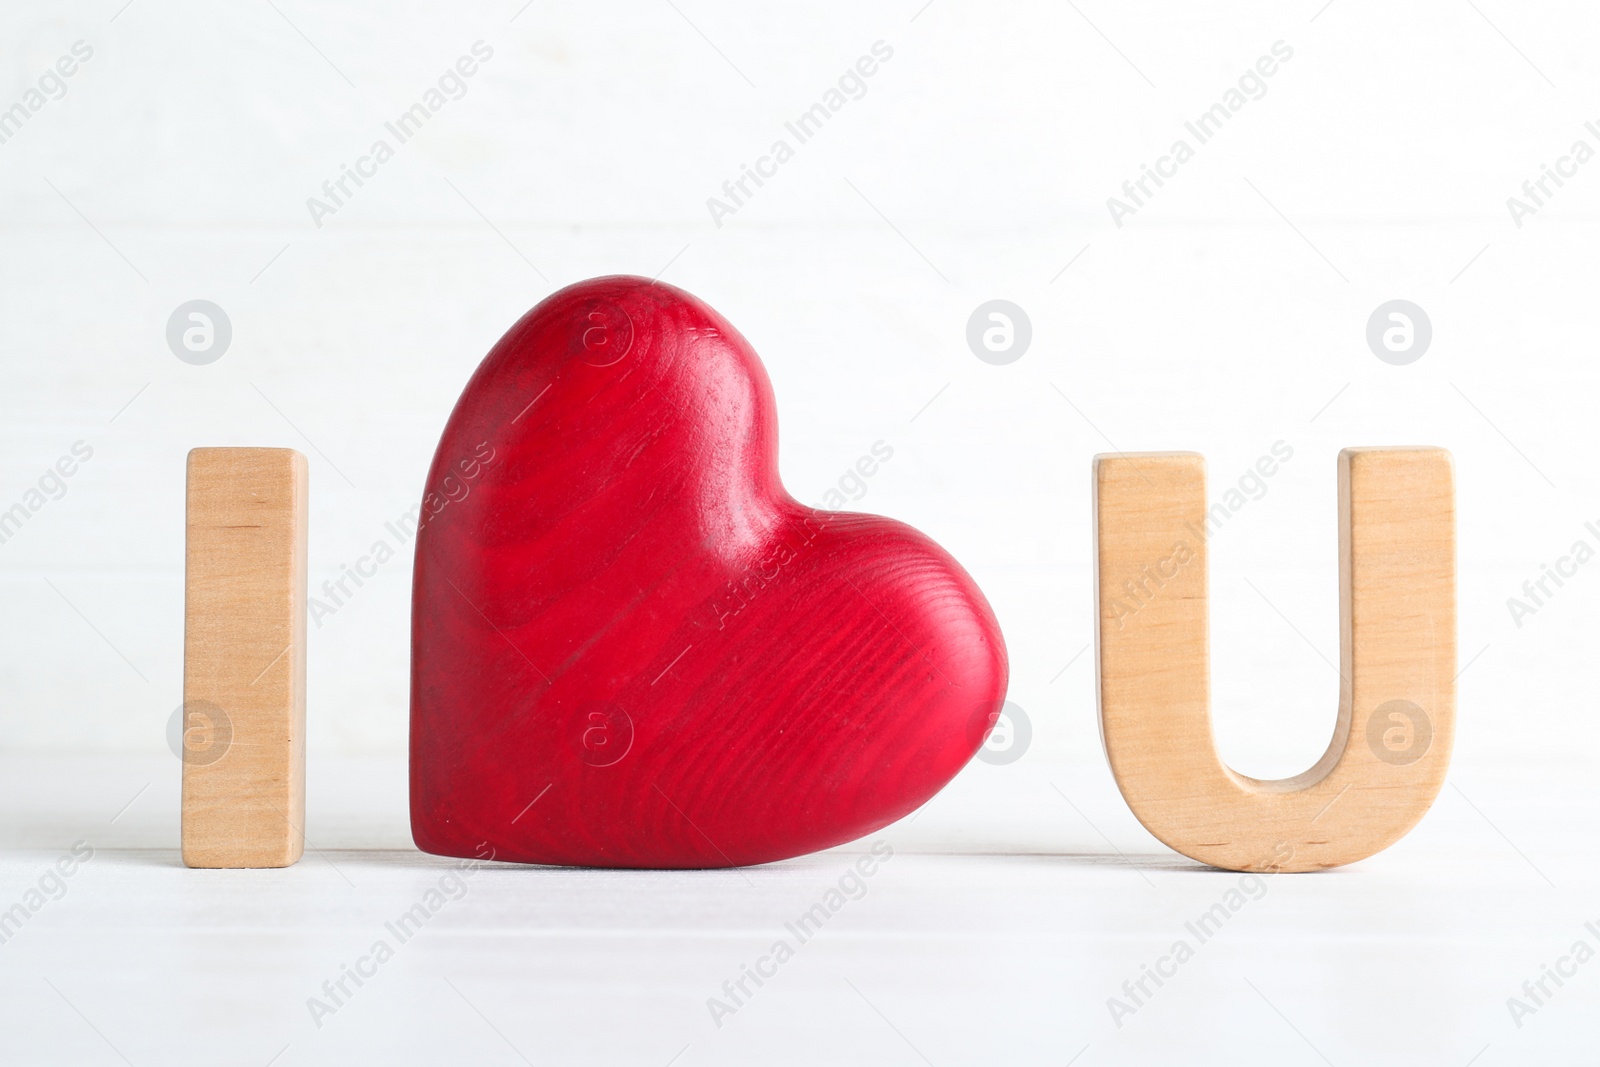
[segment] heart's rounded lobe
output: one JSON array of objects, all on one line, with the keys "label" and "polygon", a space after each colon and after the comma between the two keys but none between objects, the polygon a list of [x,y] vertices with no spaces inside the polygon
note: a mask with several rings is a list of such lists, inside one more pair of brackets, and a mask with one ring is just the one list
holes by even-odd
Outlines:
[{"label": "heart's rounded lobe", "polygon": [[413,836],[420,849],[440,855],[603,867],[698,868],[755,864],[852,841],[912,812],[951,779],[981,745],[1003,702],[1008,673],[1002,637],[988,604],[966,572],[934,542],[905,525],[876,516],[816,511],[791,498],[778,480],[775,404],[765,372],[748,343],[711,308],[678,288],[634,277],[603,277],[564,288],[528,312],[486,356],[447,423],[427,481],[415,553],[410,774]]}]

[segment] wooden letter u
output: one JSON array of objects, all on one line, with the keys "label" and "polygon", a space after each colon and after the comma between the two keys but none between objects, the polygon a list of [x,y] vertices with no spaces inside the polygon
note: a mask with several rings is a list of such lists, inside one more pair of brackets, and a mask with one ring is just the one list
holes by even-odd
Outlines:
[{"label": "wooden letter u", "polygon": [[1339,713],[1330,746],[1313,767],[1296,777],[1271,781],[1249,778],[1228,768],[1216,754],[1210,720],[1205,485],[1203,458],[1195,453],[1119,454],[1096,457],[1097,667],[1102,740],[1118,786],[1142,825],[1171,848],[1201,862],[1232,870],[1311,871],[1339,866],[1374,854],[1402,838],[1423,816],[1441,789],[1450,759],[1455,722],[1456,602],[1453,467],[1449,452],[1434,448],[1360,448],[1341,451],[1338,462],[1341,644]]}]

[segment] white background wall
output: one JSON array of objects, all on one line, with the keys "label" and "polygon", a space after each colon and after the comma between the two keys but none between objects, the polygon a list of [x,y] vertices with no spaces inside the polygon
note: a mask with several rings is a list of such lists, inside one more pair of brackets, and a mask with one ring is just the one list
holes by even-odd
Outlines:
[{"label": "white background wall", "polygon": [[[1014,699],[1033,720],[1032,762],[1099,762],[1089,655],[1092,628],[1088,472],[1096,451],[1184,448],[1207,454],[1214,493],[1282,439],[1295,457],[1212,543],[1216,723],[1225,757],[1253,775],[1293,774],[1315,759],[1331,730],[1336,685],[1335,452],[1345,444],[1420,443],[1450,447],[1459,464],[1462,663],[1459,768],[1510,760],[1593,760],[1597,564],[1518,629],[1504,602],[1600,518],[1600,483],[1587,446],[1596,398],[1594,264],[1600,162],[1585,167],[1519,229],[1505,201],[1580,138],[1597,110],[1596,13],[1582,5],[1185,4],[907,3],[758,6],[702,1],[575,4],[241,4],[109,0],[0,9],[0,108],[12,105],[79,39],[94,55],[0,152],[0,509],[11,506],[79,439],[95,456],[0,551],[0,744],[9,750],[159,750],[181,688],[183,455],[195,445],[289,445],[311,456],[313,587],[361,554],[415,501],[438,431],[477,360],[521,313],[559,285],[611,271],[661,276],[707,299],[744,332],[765,359],[780,403],[785,483],[813,502],[878,439],[895,450],[858,505],[920,526],[964,562],[995,605],[1011,651]],[[309,739],[316,752],[401,753],[406,736],[409,558],[394,562],[312,635]],[[480,39],[494,58],[337,214],[315,227],[305,203]],[[1281,39],[1294,57],[1152,200],[1117,229],[1104,204]],[[881,39],[894,56],[791,162],[720,228],[705,203]],[[1434,324],[1431,350],[1409,367],[1380,363],[1363,338],[1369,313],[1394,297],[1418,302]],[[163,338],[173,308],[195,297],[217,301],[233,322],[232,347],[210,366],[180,363]],[[963,339],[971,310],[997,296],[1027,309],[1033,347],[1008,367],[980,363]]]}]

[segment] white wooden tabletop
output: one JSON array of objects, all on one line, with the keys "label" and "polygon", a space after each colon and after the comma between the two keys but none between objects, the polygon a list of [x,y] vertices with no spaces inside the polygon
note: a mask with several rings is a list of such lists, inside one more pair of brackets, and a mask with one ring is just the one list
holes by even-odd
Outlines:
[{"label": "white wooden tabletop", "polygon": [[[1600,789],[1577,769],[1457,770],[1433,812],[1396,848],[1346,870],[1262,879],[1201,868],[1149,839],[1109,789],[1103,765],[974,765],[916,816],[850,847],[757,869],[697,872],[615,872],[490,865],[474,871],[412,849],[405,821],[405,766],[398,760],[312,759],[307,853],[299,866],[279,871],[189,871],[177,857],[177,760],[62,758],[6,759],[0,771],[0,803],[14,815],[0,831],[0,904],[11,908],[0,953],[0,1061],[8,1065],[417,1063],[740,1064],[1440,1064],[1582,1063],[1596,1035],[1600,966],[1571,956],[1577,942],[1600,948],[1600,865],[1589,842],[1600,808]],[[878,849],[868,877],[854,865]],[[1544,969],[1570,972],[1557,986]]]}]

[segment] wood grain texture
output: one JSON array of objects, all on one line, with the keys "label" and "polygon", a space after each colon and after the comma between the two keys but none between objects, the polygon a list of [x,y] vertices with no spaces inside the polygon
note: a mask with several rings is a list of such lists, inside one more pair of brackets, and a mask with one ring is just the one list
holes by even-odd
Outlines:
[{"label": "wood grain texture", "polygon": [[758,358],[726,320],[686,292],[642,279],[618,277],[584,282],[556,293],[521,319],[482,362],[447,424],[426,487],[415,559],[411,760],[412,835],[426,852],[541,863],[623,867],[725,867],[785,858],[855,839],[912,812],[948,781],[982,745],[1004,698],[1007,666],[1000,632],[984,597],[952,557],[914,529],[880,517],[814,511],[795,502],[778,480],[774,397]]},{"label": "wood grain texture", "polygon": [[1448,451],[1432,448],[1358,448],[1339,455],[1341,626],[1341,688],[1337,723],[1328,750],[1311,769],[1290,779],[1263,782],[1231,771],[1216,755],[1210,719],[1205,487],[1203,457],[1192,453],[1100,455],[1095,459],[1099,698],[1103,741],[1119,788],[1144,827],[1173,849],[1208,864],[1235,870],[1308,871],[1334,867],[1370,856],[1402,838],[1425,813],[1444,784],[1454,735],[1456,654],[1455,517],[1452,461]]},{"label": "wood grain texture", "polygon": [[296,863],[303,850],[308,473],[305,457],[294,450],[266,448],[202,448],[191,451],[188,458],[184,681],[184,754],[182,808],[182,856],[189,867],[228,868],[281,867]]}]

